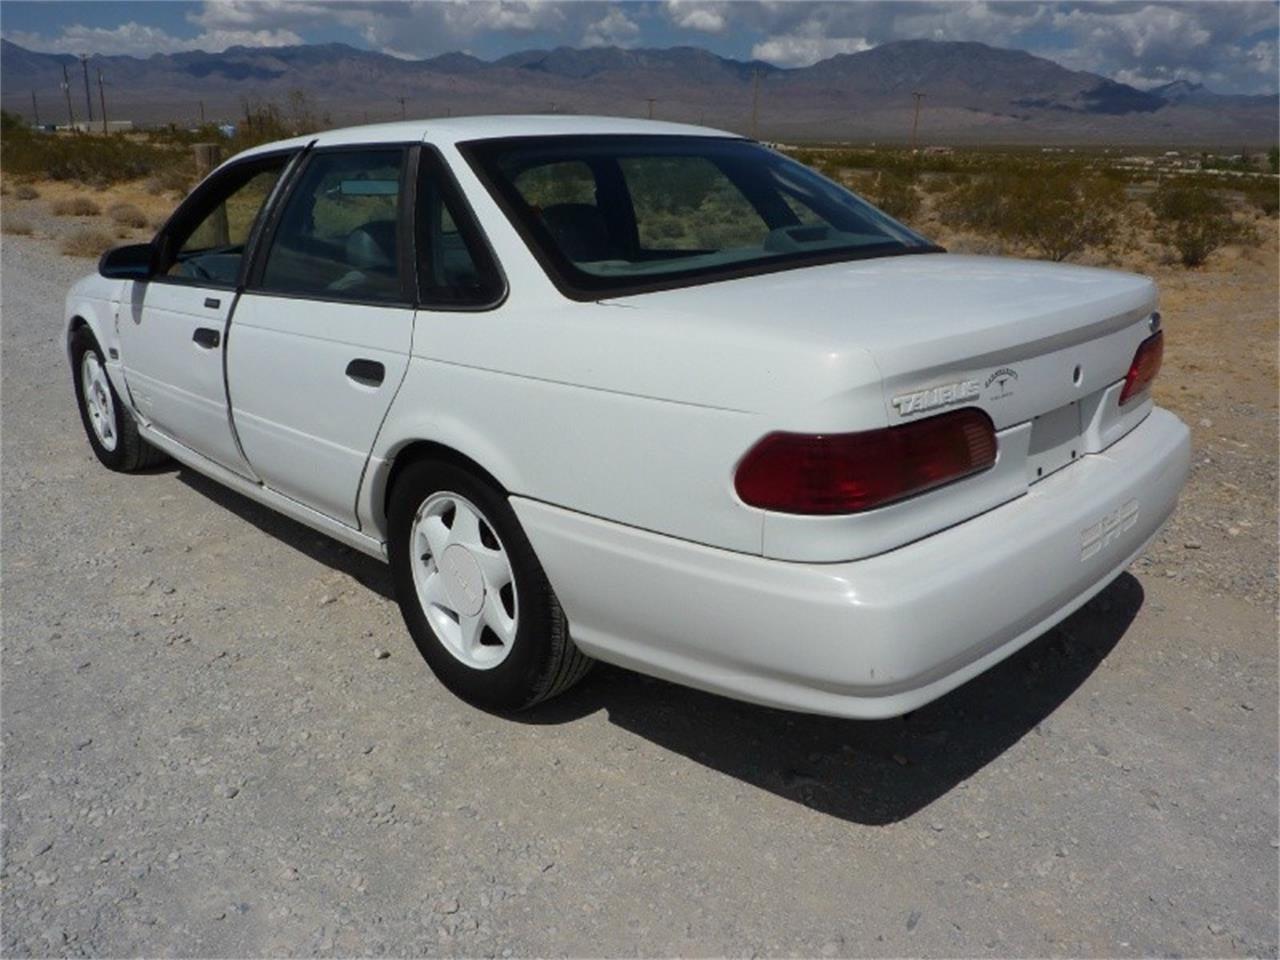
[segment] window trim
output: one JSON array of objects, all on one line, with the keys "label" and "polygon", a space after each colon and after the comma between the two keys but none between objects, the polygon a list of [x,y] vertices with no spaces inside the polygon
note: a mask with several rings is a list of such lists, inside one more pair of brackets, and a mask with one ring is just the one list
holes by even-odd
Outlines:
[{"label": "window trim", "polygon": [[[265,152],[225,164],[204,180],[180,203],[157,233],[152,242],[153,251],[147,282],[207,289],[238,291],[243,289],[263,228],[270,219],[283,190],[309,147],[293,148]],[[257,214],[246,239],[235,281],[231,283],[192,277],[173,276],[160,272],[166,257],[167,245],[176,229],[183,226],[192,209],[198,209],[208,196],[218,190],[228,174],[248,168],[270,166],[269,161],[285,158],[280,174]]]},{"label": "window trim", "polygon": [[639,137],[671,143],[691,140],[754,143],[739,137],[642,134],[612,134],[595,136],[579,134],[552,134],[474,139],[457,143],[456,147],[558,291],[569,299],[580,302],[593,302],[651,292],[686,288],[735,279],[765,275],[813,266],[899,256],[945,253],[945,248],[935,244],[892,251],[860,252],[849,250],[787,254],[730,266],[649,279],[601,277],[583,283],[580,278],[592,276],[573,266],[543,229],[522,213],[521,200],[513,184],[502,182],[491,174],[486,155],[505,147],[534,146],[552,146],[558,143],[598,143],[602,140],[629,140]]},{"label": "window trim", "polygon": [[[291,178],[287,190],[276,202],[266,224],[252,264],[241,289],[247,294],[281,299],[388,308],[415,309],[416,305],[412,293],[416,285],[416,257],[405,245],[406,232],[412,237],[411,219],[413,215],[412,196],[416,196],[416,171],[421,143],[408,141],[374,141],[330,146],[308,146],[304,160]],[[401,151],[401,168],[396,211],[397,233],[397,252],[400,292],[396,300],[377,300],[346,296],[334,291],[304,293],[264,289],[262,281],[270,251],[275,242],[284,211],[298,189],[315,157],[342,153],[392,151]],[[411,261],[406,270],[405,256]]]},{"label": "window trim", "polygon": [[[489,299],[470,303],[442,300],[428,296],[423,271],[417,271],[415,291],[418,308],[426,311],[439,312],[486,312],[499,308],[509,296],[509,283],[504,269],[465,192],[460,186],[449,163],[435,145],[424,142],[416,182],[420,186],[424,177],[434,175],[438,177],[442,195],[455,214],[455,222],[471,255],[473,246],[484,262],[475,263],[478,271],[493,274],[495,295]],[[413,248],[415,268],[420,261],[424,248],[425,232],[429,227],[415,198],[414,213]]]}]

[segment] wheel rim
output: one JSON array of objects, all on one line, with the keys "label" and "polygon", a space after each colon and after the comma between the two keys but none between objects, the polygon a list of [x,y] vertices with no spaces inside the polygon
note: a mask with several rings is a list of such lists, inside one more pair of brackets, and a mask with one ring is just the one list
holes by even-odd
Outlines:
[{"label": "wheel rim", "polygon": [[81,368],[83,398],[93,431],[98,441],[106,451],[114,451],[118,441],[114,408],[110,385],[103,367],[95,351],[89,350],[84,353]]},{"label": "wheel rim", "polygon": [[457,659],[472,669],[491,669],[504,661],[512,650],[518,627],[518,610],[514,576],[508,553],[491,525],[477,507],[461,495],[441,491],[427,498],[416,512],[410,535],[411,560],[414,582],[420,607],[441,643]]}]

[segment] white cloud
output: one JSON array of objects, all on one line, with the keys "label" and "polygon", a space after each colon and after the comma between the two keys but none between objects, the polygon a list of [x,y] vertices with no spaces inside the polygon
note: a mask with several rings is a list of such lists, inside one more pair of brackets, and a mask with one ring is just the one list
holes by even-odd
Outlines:
[{"label": "white cloud", "polygon": [[699,2],[699,0],[666,0],[666,15],[677,28],[715,34],[723,32],[728,24],[726,16],[726,4],[719,2]]},{"label": "white cloud", "polygon": [[807,66],[836,55],[861,52],[872,48],[872,44],[862,37],[835,37],[831,38],[790,35],[772,37],[752,47],[752,58],[785,67],[796,67]]},{"label": "white cloud", "polygon": [[602,18],[588,25],[583,35],[582,45],[587,48],[609,46],[627,47],[636,44],[641,31],[639,26],[627,16],[620,7],[614,7]]},{"label": "white cloud", "polygon": [[176,37],[159,28],[131,21],[114,28],[102,28],[73,24],[64,27],[61,33],[52,37],[18,31],[5,33],[5,37],[18,45],[47,52],[79,54],[120,55],[147,57],[157,53],[172,53],[194,50],[220,52],[232,46],[268,47],[298,44],[304,42],[297,33],[286,29],[269,29],[209,30],[191,38]]}]

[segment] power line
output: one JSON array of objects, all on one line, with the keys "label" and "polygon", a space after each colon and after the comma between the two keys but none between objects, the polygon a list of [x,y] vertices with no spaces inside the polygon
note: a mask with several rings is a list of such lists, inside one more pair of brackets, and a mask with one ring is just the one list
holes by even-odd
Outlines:
[{"label": "power line", "polygon": [[87,108],[88,122],[92,124],[93,118],[89,76],[87,63],[88,59],[87,55],[81,53],[80,58],[83,70],[84,84]]},{"label": "power line", "polygon": [[63,74],[63,81],[61,85],[63,91],[65,95],[68,112],[69,122],[69,128],[74,129],[75,123],[70,88],[69,76],[65,62],[62,66]]},{"label": "power line", "polygon": [[918,126],[922,100],[927,95],[923,92],[913,91],[912,94],[914,101],[914,111],[912,127],[911,144],[912,153],[915,154],[918,148]]},{"label": "power line", "polygon": [[752,139],[759,140],[758,116],[759,100],[759,95],[761,72],[759,68],[755,68],[752,73],[753,79],[753,94],[751,124],[751,133]]},{"label": "power line", "polygon": [[105,101],[104,84],[102,71],[99,67],[97,71],[97,76],[102,117],[102,129],[104,135],[108,133],[108,122]]}]

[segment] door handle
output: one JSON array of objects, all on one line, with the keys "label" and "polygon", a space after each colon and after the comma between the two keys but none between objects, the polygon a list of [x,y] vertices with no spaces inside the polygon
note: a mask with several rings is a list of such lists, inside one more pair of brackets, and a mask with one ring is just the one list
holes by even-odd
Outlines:
[{"label": "door handle", "polygon": [[194,342],[202,348],[211,349],[217,348],[220,344],[221,339],[219,330],[209,328],[197,328],[194,332],[192,338]]},{"label": "door handle", "polygon": [[382,363],[367,359],[359,358],[351,361],[346,368],[346,376],[353,381],[365,386],[376,387],[381,385],[385,377],[385,368]]},{"label": "door handle", "polygon": [[220,299],[212,297],[206,297],[204,301],[204,307],[211,309],[216,309],[220,307]]}]

